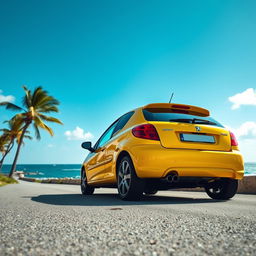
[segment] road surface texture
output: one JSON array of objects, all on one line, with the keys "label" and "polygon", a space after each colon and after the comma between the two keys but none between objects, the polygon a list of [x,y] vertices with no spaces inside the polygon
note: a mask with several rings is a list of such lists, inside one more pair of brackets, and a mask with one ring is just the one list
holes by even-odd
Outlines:
[{"label": "road surface texture", "polygon": [[23,181],[16,185],[8,185],[0,188],[0,255],[124,255],[248,255],[256,255],[256,195],[236,195],[232,201],[216,201],[209,198],[204,192],[191,192],[171,191],[159,192],[156,196],[145,197],[140,202],[124,202],[119,199],[115,189],[98,189],[93,196],[81,196],[80,187],[73,185],[60,185],[31,183]]}]

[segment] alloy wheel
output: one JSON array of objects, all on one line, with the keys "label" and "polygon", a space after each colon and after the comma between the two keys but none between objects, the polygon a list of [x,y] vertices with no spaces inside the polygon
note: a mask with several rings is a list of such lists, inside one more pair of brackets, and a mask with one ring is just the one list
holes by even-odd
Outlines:
[{"label": "alloy wheel", "polygon": [[118,187],[120,194],[125,195],[127,194],[130,188],[131,182],[131,169],[130,165],[128,161],[124,160],[120,166],[119,168],[118,175]]},{"label": "alloy wheel", "polygon": [[82,173],[81,184],[84,189],[86,186],[86,176],[84,170]]},{"label": "alloy wheel", "polygon": [[214,194],[218,194],[221,193],[222,189],[221,187],[216,187],[212,188],[209,188],[210,193]]}]

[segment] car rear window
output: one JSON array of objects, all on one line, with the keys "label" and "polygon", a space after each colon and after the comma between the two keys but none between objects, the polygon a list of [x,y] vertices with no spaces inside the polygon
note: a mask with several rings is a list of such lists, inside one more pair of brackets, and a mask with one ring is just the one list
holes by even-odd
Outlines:
[{"label": "car rear window", "polygon": [[224,126],[211,117],[205,117],[187,114],[179,113],[168,112],[168,110],[157,110],[159,111],[154,110],[150,110],[144,109],[143,112],[144,116],[147,121],[174,122],[186,123],[203,124],[212,125],[221,127],[225,127]]}]

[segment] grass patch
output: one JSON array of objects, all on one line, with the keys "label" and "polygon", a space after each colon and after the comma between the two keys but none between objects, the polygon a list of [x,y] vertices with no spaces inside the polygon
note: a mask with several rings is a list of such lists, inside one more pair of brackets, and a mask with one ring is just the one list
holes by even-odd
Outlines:
[{"label": "grass patch", "polygon": [[2,174],[0,174],[0,186],[5,186],[3,185],[18,183],[15,179],[11,178],[8,177]]}]

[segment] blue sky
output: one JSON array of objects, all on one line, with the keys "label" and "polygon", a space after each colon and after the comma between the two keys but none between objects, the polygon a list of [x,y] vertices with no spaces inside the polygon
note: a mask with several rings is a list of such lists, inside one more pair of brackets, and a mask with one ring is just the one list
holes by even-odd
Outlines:
[{"label": "blue sky", "polygon": [[[197,1],[117,1],[63,1],[0,1],[0,100],[7,96],[15,96],[15,103],[19,104],[23,92],[21,86],[25,84],[31,89],[40,85],[61,101],[59,118],[64,122],[63,126],[53,125],[56,135],[52,138],[42,131],[42,140],[27,142],[20,155],[19,163],[81,163],[87,153],[79,147],[82,141],[65,135],[79,127],[81,133],[92,133],[94,142],[115,118],[136,107],[154,102],[168,102],[171,92],[175,93],[173,102],[198,105],[209,109],[214,117],[238,133],[240,145],[246,161],[255,161],[256,135],[256,75],[255,71],[256,63],[256,1],[219,0]],[[0,109],[0,123],[10,117],[12,113]],[[232,103],[228,98],[235,95],[233,103],[240,102],[239,107],[232,110]],[[13,154],[7,158],[7,163],[12,162]]]}]

